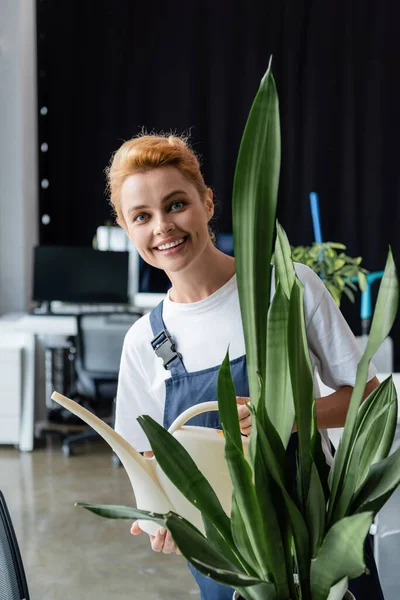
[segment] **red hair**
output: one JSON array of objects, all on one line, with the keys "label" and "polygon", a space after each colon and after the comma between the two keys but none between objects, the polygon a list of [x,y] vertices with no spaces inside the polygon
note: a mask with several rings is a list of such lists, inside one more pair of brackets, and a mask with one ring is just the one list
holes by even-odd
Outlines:
[{"label": "red hair", "polygon": [[127,141],[115,152],[106,170],[108,189],[110,196],[110,202],[113,208],[117,223],[123,227],[127,227],[121,210],[120,197],[121,188],[126,178],[133,174],[146,172],[161,167],[172,166],[178,169],[196,188],[201,198],[203,198],[207,188],[200,170],[199,160],[185,138],[172,135],[152,135],[142,134],[137,137]]}]

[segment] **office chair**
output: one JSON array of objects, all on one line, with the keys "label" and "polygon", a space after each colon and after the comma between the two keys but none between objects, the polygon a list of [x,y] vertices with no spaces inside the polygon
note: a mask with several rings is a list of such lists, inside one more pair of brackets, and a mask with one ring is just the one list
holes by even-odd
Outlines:
[{"label": "office chair", "polygon": [[0,600],[29,600],[29,596],[25,574],[21,557],[15,533],[5,499],[0,490]]},{"label": "office chair", "polygon": [[[76,376],[76,391],[75,398],[83,405],[112,426],[114,422],[114,409],[121,355],[124,338],[131,325],[143,315],[139,311],[126,313],[83,313],[77,316],[77,330],[75,368]],[[99,438],[98,434],[88,426],[84,432],[68,436],[63,440],[62,451],[65,456],[70,456],[74,445],[88,439]]]}]

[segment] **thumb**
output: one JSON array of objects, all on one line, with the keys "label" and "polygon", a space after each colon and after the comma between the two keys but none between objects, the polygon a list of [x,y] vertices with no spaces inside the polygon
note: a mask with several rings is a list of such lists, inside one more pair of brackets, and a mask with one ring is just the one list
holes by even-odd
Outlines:
[{"label": "thumb", "polygon": [[137,535],[143,533],[143,532],[139,525],[139,521],[135,521],[132,525],[131,530],[130,530],[132,535]]}]

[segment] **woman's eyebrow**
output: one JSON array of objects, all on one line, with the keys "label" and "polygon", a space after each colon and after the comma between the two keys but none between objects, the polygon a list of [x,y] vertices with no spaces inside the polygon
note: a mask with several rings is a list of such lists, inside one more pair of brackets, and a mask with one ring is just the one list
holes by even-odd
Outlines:
[{"label": "woman's eyebrow", "polygon": [[[185,190],[177,189],[168,193],[167,195],[162,198],[161,202],[163,203],[167,201],[172,197],[177,194],[186,194]],[[147,205],[137,205],[130,207],[128,210],[128,215],[132,212],[137,210],[141,210],[151,208]]]}]

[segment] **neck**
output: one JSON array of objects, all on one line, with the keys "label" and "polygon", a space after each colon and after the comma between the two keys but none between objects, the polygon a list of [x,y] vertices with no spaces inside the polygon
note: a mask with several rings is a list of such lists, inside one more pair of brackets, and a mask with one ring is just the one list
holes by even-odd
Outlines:
[{"label": "neck", "polygon": [[235,263],[234,258],[223,253],[216,248],[210,243],[199,258],[185,270],[167,274],[172,283],[172,287],[170,291],[170,300],[174,302],[185,303],[191,303],[203,300],[219,289],[232,278],[235,272]]}]

